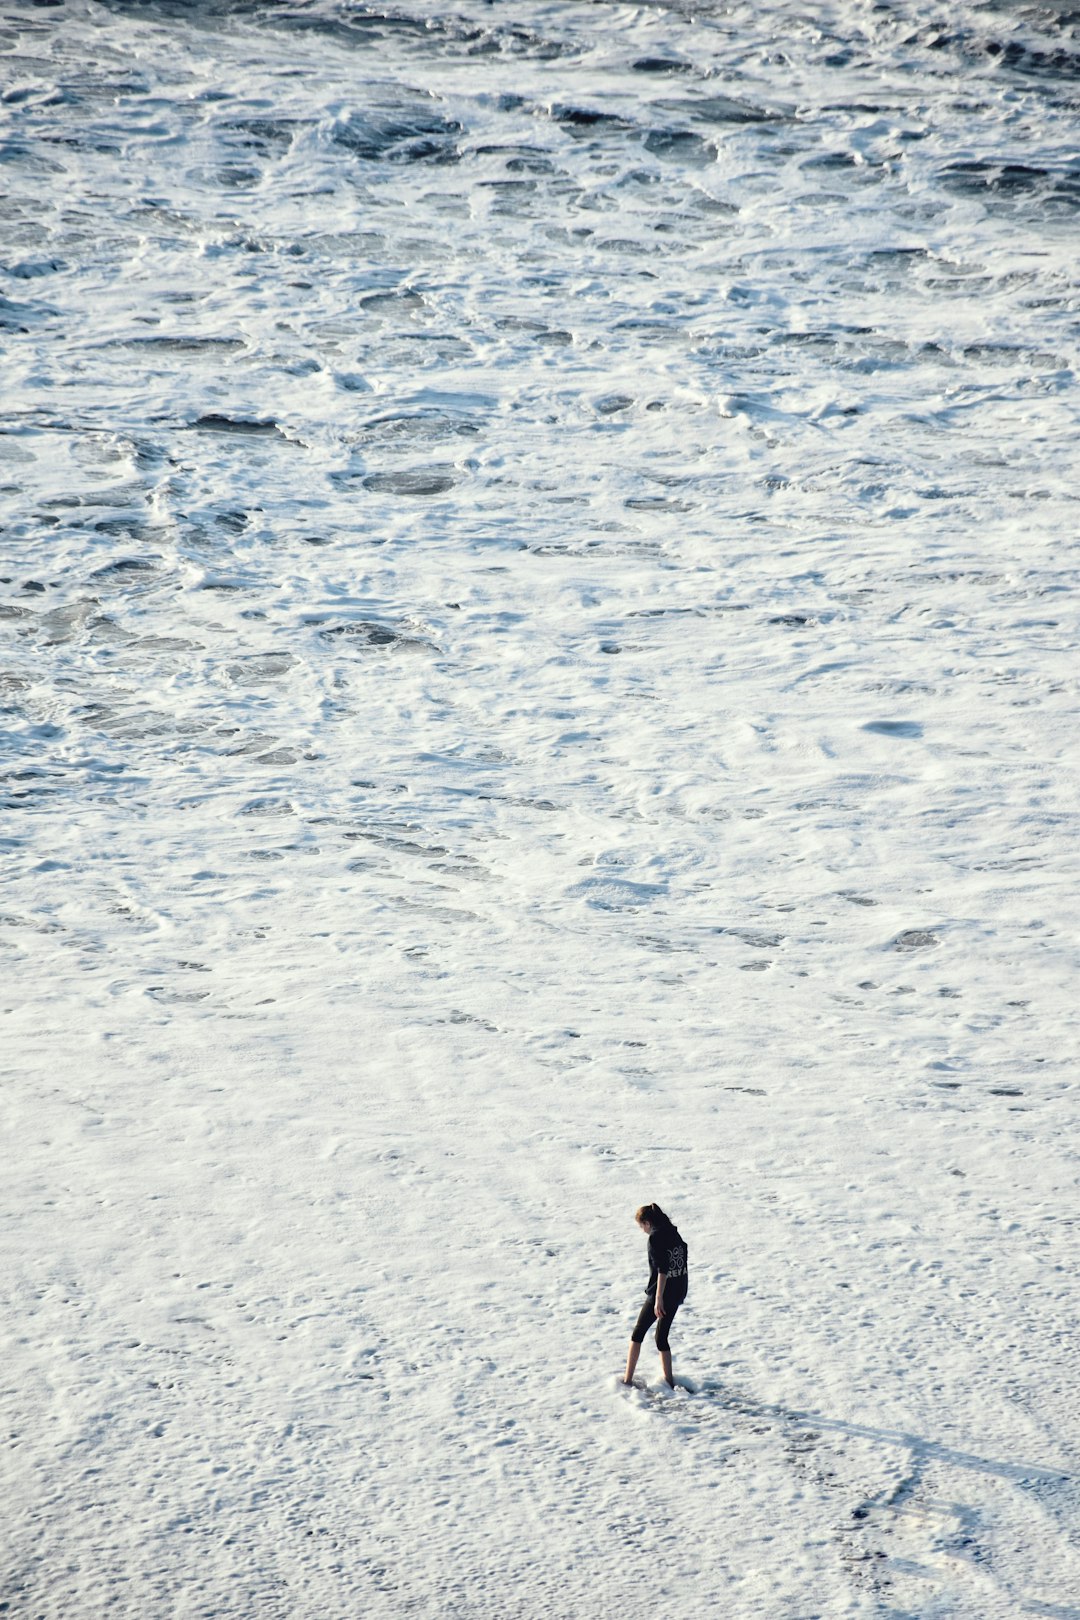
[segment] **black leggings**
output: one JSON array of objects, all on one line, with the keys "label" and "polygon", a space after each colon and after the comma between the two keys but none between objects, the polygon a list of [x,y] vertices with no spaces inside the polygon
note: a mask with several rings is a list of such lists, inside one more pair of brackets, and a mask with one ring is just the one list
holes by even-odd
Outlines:
[{"label": "black leggings", "polygon": [[647,1297],[642,1307],[631,1336],[632,1341],[641,1344],[653,1322],[657,1322],[655,1340],[658,1351],[665,1352],[669,1350],[669,1330],[675,1315],[686,1295],[670,1300],[665,1296],[665,1314],[660,1320],[656,1317],[654,1296]]}]

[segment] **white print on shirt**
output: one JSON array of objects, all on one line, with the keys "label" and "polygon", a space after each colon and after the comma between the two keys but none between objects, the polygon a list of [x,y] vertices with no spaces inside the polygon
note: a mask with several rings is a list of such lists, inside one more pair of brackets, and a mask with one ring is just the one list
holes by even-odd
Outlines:
[{"label": "white print on shirt", "polygon": [[687,1251],[685,1245],[679,1244],[672,1246],[668,1252],[668,1265],[667,1274],[670,1279],[687,1275]]}]

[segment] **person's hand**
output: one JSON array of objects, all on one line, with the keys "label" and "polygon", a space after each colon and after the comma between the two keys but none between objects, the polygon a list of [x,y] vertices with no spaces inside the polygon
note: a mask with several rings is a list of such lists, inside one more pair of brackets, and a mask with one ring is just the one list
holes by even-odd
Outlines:
[{"label": "person's hand", "polygon": [[664,1317],[665,1313],[663,1307],[663,1301],[658,1297],[655,1303],[655,1312],[658,1319]]}]

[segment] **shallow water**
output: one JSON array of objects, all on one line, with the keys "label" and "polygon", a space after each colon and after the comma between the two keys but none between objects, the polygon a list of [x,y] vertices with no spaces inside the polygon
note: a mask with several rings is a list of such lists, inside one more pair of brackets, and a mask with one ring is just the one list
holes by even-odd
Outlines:
[{"label": "shallow water", "polygon": [[[526,1473],[465,1467],[440,1433],[445,1322],[455,1328],[466,1449],[506,1405],[534,1436],[533,1502],[559,1503],[565,1409],[538,1412],[515,1384],[489,1402],[485,1355],[527,1387],[535,1333],[572,1369],[621,1353],[628,1243],[619,1211],[668,1198],[716,1271],[700,1334],[741,1298],[752,1397],[848,1420],[898,1378],[893,1283],[868,1261],[869,1344],[835,1302],[831,1247],[905,1212],[908,1262],[956,1276],[955,1312],[912,1303],[904,1340],[935,1372],[894,1394],[893,1430],[966,1420],[1046,1461],[1043,1575],[1010,1542],[1017,1502],[973,1502],[982,1563],[896,1555],[891,1598],[799,1517],[778,1570],[743,1494],[724,1499],[735,1529],[687,1590],[703,1606],[725,1590],[732,1614],[872,1613],[1075,1614],[1066,1573],[1076,1524],[1057,1327],[1076,1308],[1063,1274],[1076,1180],[1065,1142],[1075,1084],[1076,498],[1080,16],[1052,5],[539,4],[104,4],[0,5],[0,350],[0,711],[3,1001],[25,1224],[12,1246],[29,1288],[84,1282],[108,1307],[69,1341],[48,1315],[37,1410],[71,1411],[99,1385],[70,1366],[125,1336],[170,1353],[154,1279],[178,1244],[223,1289],[238,1275],[212,1257],[233,1242],[275,1309],[252,1310],[252,1435],[309,1375],[272,1348],[298,1339],[298,1295],[322,1299],[336,1368],[352,1338],[354,1271],[392,1327],[379,1399],[408,1402],[415,1445],[520,1540],[477,1586],[478,1523],[426,1556],[399,1539],[400,1514],[438,1520],[438,1488],[406,1469],[373,1517],[384,1553],[348,1580],[326,1559],[306,1600],[287,1533],[272,1577],[241,1535],[261,1613],[323,1613],[354,1600],[440,1614],[448,1590],[475,1615],[524,1613],[590,1614],[598,1580],[625,1606],[651,1567],[648,1544],[574,1533],[524,1560]],[[25,1602],[60,1613],[70,1517],[40,1504],[75,1478],[46,1446],[18,1465],[48,1484],[20,1526]],[[118,1580],[150,1579],[117,1530],[133,1507],[107,1431],[109,1559],[80,1562],[79,1612],[98,1613]],[[382,1285],[364,1246],[314,1273],[330,1210],[367,1199],[397,1235],[397,1267]],[[553,1224],[575,1252],[580,1319],[552,1328],[550,1267],[519,1293],[515,1268]],[[612,1516],[641,1456],[606,1428],[589,1467]],[[987,1227],[1012,1213],[1019,1229],[987,1299],[965,1273]],[[1020,1421],[1005,1346],[1039,1377],[1040,1430]],[[781,1452],[759,1460],[771,1524],[795,1477]],[[656,1484],[663,1534],[696,1535],[676,1484]],[[350,1393],[313,1375],[297,1432]],[[224,1554],[192,1612],[232,1613]],[[470,1278],[478,1264],[493,1292],[472,1362]],[[191,1567],[165,1527],[164,1603]],[[137,1237],[147,1270],[116,1292],[116,1259]],[[249,1430],[221,1395],[221,1448]],[[723,1496],[711,1443],[692,1464]],[[565,1396],[587,1429],[596,1391]],[[289,1485],[261,1485],[289,1524]],[[312,1489],[315,1444],[294,1467]]]}]

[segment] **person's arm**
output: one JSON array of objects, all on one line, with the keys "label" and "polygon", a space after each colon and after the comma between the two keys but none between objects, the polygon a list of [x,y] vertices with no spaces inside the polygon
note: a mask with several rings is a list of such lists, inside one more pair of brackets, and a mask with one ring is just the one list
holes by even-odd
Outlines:
[{"label": "person's arm", "polygon": [[658,1271],[657,1280],[655,1302],[655,1308],[657,1319],[664,1316],[663,1304],[664,1288],[667,1278],[667,1274]]}]

